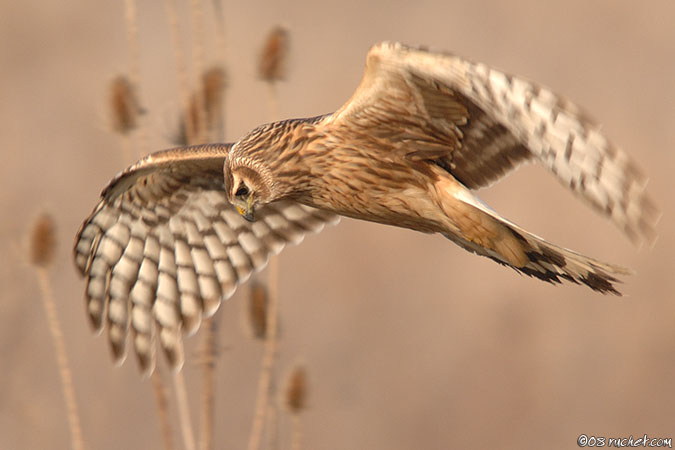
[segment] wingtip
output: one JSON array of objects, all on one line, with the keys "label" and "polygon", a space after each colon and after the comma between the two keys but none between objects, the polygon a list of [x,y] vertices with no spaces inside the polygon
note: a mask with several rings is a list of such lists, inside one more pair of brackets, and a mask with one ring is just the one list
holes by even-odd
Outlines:
[{"label": "wingtip", "polygon": [[144,380],[149,379],[152,375],[155,369],[156,363],[155,354],[141,354],[136,352],[137,359],[137,363],[140,375]]}]

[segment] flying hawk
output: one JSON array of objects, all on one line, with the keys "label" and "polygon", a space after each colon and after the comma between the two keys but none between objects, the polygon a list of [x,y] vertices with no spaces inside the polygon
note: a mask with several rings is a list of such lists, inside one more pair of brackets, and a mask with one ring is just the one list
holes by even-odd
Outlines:
[{"label": "flying hawk", "polygon": [[350,100],[335,113],[311,118],[280,121],[260,126],[233,144],[212,144],[172,149],[151,154],[117,175],[103,191],[101,200],[78,231],[74,252],[75,264],[86,281],[85,292],[89,317],[97,330],[107,327],[114,358],[123,359],[129,333],[143,371],[154,368],[156,338],[175,368],[183,363],[181,334],[195,332],[202,318],[211,315],[253,271],[263,268],[272,254],[344,216],[431,233],[440,233],[465,249],[548,282],[572,281],[604,293],[618,294],[614,282],[629,271],[556,246],[510,222],[481,202],[473,191],[496,182],[524,162],[543,164],[558,180],[620,228],[633,242],[652,241],[659,212],[645,192],[646,178],[626,153],[613,145],[575,105],[539,85],[459,57],[387,42],[374,46],[368,53],[364,77]]}]

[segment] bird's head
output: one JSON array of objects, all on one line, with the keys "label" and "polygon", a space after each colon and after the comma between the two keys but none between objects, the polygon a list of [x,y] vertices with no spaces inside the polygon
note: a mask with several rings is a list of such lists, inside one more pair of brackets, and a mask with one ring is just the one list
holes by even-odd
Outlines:
[{"label": "bird's head", "polygon": [[234,151],[225,159],[224,171],[228,200],[245,219],[251,222],[255,220],[255,209],[277,199],[269,168],[264,162],[258,160]]},{"label": "bird's head", "polygon": [[249,221],[253,221],[255,209],[271,202],[296,196],[303,189],[306,172],[298,157],[296,150],[290,149],[288,143],[293,127],[297,127],[300,122],[291,120],[266,124],[253,130],[232,146],[225,159],[224,172],[228,198],[240,214]]}]

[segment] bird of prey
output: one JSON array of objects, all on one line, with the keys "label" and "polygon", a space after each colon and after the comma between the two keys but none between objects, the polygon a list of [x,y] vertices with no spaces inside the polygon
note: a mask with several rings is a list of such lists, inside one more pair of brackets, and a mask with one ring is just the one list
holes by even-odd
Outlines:
[{"label": "bird of prey", "polygon": [[117,175],[103,191],[102,198],[78,231],[74,251],[75,264],[86,281],[85,293],[89,317],[97,331],[106,326],[113,354],[118,361],[125,357],[126,339],[130,334],[141,369],[147,373],[154,367],[156,339],[164,350],[171,365],[179,368],[183,361],[181,335],[196,331],[202,318],[211,315],[253,271],[260,269],[288,243],[296,243],[342,216],[406,228],[427,233],[439,233],[465,249],[526,274],[553,283],[565,280],[586,285],[599,292],[618,294],[614,284],[627,270],[556,246],[510,222],[481,202],[473,192],[495,182],[526,161],[544,165],[560,182],[610,220],[635,242],[652,241],[659,212],[645,192],[646,178],[626,153],[612,144],[578,107],[542,86],[457,56],[386,42],[370,48],[363,78],[350,100],[334,113],[311,118],[286,120],[260,126],[233,144],[211,144],[177,148],[151,154]]}]

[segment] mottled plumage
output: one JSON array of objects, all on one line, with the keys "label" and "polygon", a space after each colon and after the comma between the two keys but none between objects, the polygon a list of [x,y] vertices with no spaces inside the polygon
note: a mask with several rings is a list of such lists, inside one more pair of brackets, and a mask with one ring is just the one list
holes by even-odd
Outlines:
[{"label": "mottled plumage", "polygon": [[119,360],[124,356],[126,336],[131,333],[142,370],[150,371],[154,363],[154,342],[157,338],[174,366],[182,364],[181,333],[196,331],[202,318],[211,314],[252,272],[264,267],[270,254],[278,253],[287,242],[299,242],[306,233],[319,231],[325,223],[335,222],[340,215],[443,235],[464,248],[547,282],[559,282],[563,279],[587,285],[594,290],[618,294],[613,284],[628,271],[551,244],[511,223],[482,203],[471,191],[492,184],[524,162],[540,162],[577,195],[607,217],[636,242],[653,241],[659,212],[644,192],[646,179],[626,153],[614,146],[577,107],[543,87],[459,57],[414,49],[395,43],[381,43],[369,51],[364,77],[351,99],[334,114],[272,123],[259,127],[234,144],[210,145],[174,149],[150,155],[117,176],[102,193],[102,200],[82,226],[75,242],[75,262],[87,282],[86,295],[89,315],[96,329],[107,327],[114,356]]},{"label": "mottled plumage", "polygon": [[127,335],[131,333],[134,347],[143,371],[152,371],[155,359],[155,342],[158,338],[172,365],[179,367],[183,362],[181,334],[195,332],[203,318],[214,314],[222,299],[230,298],[239,283],[245,282],[253,272],[264,268],[270,255],[279,253],[286,243],[300,243],[306,233],[320,231],[326,223],[336,223],[337,216],[288,201],[280,201],[261,209],[255,223],[247,222],[233,209],[224,192],[223,163],[231,144],[194,146],[159,152],[147,157],[118,175],[103,192],[101,201],[79,230],[74,251],[76,266],[86,279],[85,293],[89,318],[96,331],[106,327],[114,358],[120,362],[125,356]]}]

